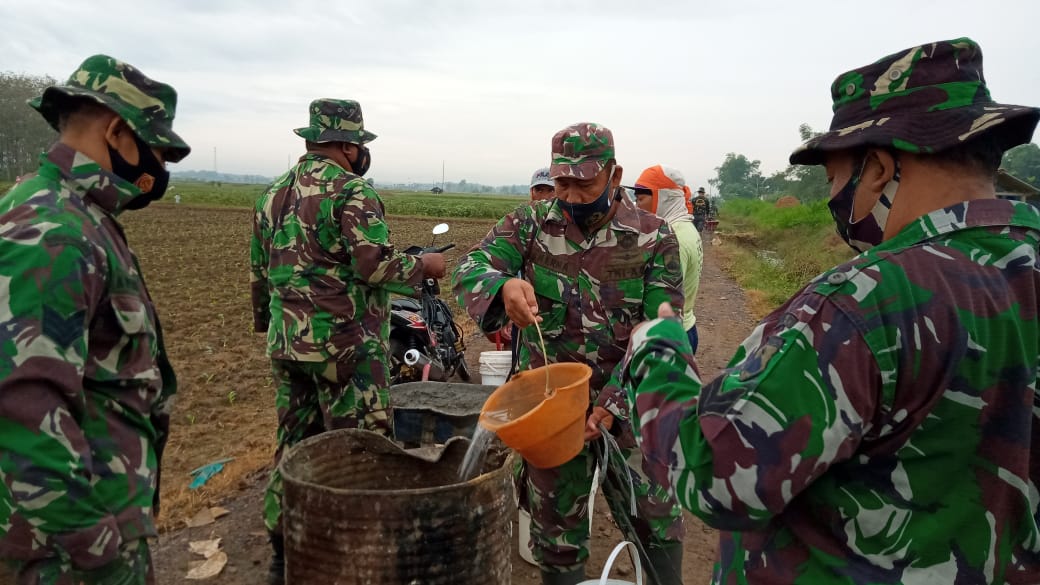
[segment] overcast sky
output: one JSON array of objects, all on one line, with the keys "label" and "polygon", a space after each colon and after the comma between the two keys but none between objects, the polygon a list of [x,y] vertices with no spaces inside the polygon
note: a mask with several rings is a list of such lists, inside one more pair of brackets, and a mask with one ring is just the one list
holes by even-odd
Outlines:
[{"label": "overcast sky", "polygon": [[175,127],[195,150],[172,170],[213,170],[224,172],[278,175],[303,152],[303,142],[290,131],[307,123],[307,104],[315,97],[348,97],[361,101],[366,127],[380,136],[374,143],[371,176],[378,182],[439,181],[444,160],[447,180],[502,184],[525,183],[534,169],[548,164],[551,134],[572,122],[595,121],[613,129],[618,157],[629,184],[643,168],[663,162],[681,169],[693,187],[705,185],[728,151],[761,160],[765,174],[782,169],[798,138],[800,122],[821,130],[830,124],[829,84],[839,73],[916,44],[968,35],[984,47],[986,76],[995,100],[1040,106],[1040,0],[844,1],[690,0],[686,2],[556,1],[367,1],[177,0],[172,2],[93,0],[3,0],[0,4],[0,69],[66,78],[85,57],[100,52],[128,61],[150,76],[173,85],[180,94]]}]

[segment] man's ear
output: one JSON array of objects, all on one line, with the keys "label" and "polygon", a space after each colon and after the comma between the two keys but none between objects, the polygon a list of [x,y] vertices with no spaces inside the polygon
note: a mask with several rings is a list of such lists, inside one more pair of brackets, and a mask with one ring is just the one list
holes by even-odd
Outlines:
[{"label": "man's ear", "polygon": [[114,149],[118,149],[119,143],[119,136],[122,130],[120,126],[125,126],[125,122],[118,116],[112,116],[111,118],[105,126],[104,138],[109,147]]},{"label": "man's ear", "polygon": [[137,165],[140,161],[140,157],[134,137],[133,131],[123,119],[117,115],[113,115],[105,126],[104,139],[108,146],[119,153],[130,165]]},{"label": "man's ear", "polygon": [[884,149],[870,148],[868,152],[861,183],[870,192],[875,192],[880,193],[888,183],[895,176],[896,170],[896,160],[892,153]]},{"label": "man's ear", "polygon": [[621,185],[623,173],[623,167],[615,164],[612,182],[612,188],[615,189]]}]

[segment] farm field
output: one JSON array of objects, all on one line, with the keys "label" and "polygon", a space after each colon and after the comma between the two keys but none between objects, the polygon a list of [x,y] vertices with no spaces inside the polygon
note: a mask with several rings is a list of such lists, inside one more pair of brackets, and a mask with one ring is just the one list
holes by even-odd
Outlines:
[{"label": "farm field", "polygon": [[[177,205],[164,201],[141,211],[122,215],[130,243],[140,258],[149,287],[162,319],[168,350],[180,382],[174,406],[171,438],[163,462],[161,536],[155,551],[159,583],[183,583],[191,558],[186,541],[222,536],[230,559],[227,569],[211,582],[235,585],[262,582],[269,552],[260,517],[260,496],[270,466],[276,421],[272,388],[262,335],[253,334],[249,293],[248,242],[251,230],[251,211],[248,207]],[[703,372],[709,376],[721,369],[751,325],[741,289],[720,271],[713,249],[706,245],[706,263],[699,303],[706,308],[700,322],[702,342],[698,357]],[[456,259],[485,235],[494,219],[389,216],[393,242],[400,246],[429,243],[431,226],[445,220],[452,228],[438,243],[456,242],[457,247],[447,253],[450,271]],[[715,533],[689,516],[685,566],[687,583],[707,580],[715,545]],[[620,536],[605,515],[597,514],[589,571],[597,571]],[[225,506],[232,514],[205,528],[185,528],[185,521],[202,508],[215,505]],[[189,490],[190,470],[226,457],[234,459],[197,491]],[[494,347],[475,332],[475,326],[467,317],[458,320],[467,333],[467,357],[475,373],[478,354]],[[514,585],[535,585],[540,582],[537,571],[513,552]],[[441,285],[446,292],[449,285],[446,278]],[[469,206],[484,202],[478,197]]]},{"label": "farm field", "polygon": [[[238,482],[270,464],[276,422],[272,387],[263,336],[253,333],[249,287],[248,243],[251,231],[251,210],[244,208],[193,207],[160,203],[141,211],[123,215],[128,238],[140,258],[148,285],[159,311],[170,356],[178,375],[179,389],[175,404],[171,437],[163,462],[163,490],[162,527],[174,526]],[[493,223],[489,220],[450,219],[451,231],[437,242],[457,241],[458,247],[445,253],[452,267],[456,258],[484,235]],[[432,218],[394,218],[391,224],[393,241],[400,246],[429,243],[431,227],[440,220]],[[210,462],[231,457],[235,459],[198,491],[188,491],[189,471]],[[461,321],[471,332],[476,327],[469,319]],[[441,285],[446,289],[450,286],[447,278]]]},{"label": "farm field", "polygon": [[[388,215],[466,218],[498,219],[525,201],[526,197],[494,195],[480,195],[451,193],[433,194],[425,192],[379,190]],[[264,185],[226,184],[217,185],[201,182],[180,181],[175,184],[171,193],[180,195],[182,204],[230,207],[251,207],[263,191]]]}]

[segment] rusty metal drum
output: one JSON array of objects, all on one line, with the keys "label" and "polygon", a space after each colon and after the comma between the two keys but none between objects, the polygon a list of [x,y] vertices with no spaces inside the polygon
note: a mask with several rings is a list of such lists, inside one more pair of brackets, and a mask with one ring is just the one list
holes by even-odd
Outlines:
[{"label": "rusty metal drum", "polygon": [[284,520],[287,584],[377,585],[428,585],[509,583],[511,572],[511,518],[515,513],[512,484],[506,449],[491,449],[484,464],[483,474],[459,484],[457,472],[470,442],[465,438],[452,438],[445,446],[406,451],[381,435],[357,430],[338,430],[315,436],[296,445],[281,462],[284,484]]}]

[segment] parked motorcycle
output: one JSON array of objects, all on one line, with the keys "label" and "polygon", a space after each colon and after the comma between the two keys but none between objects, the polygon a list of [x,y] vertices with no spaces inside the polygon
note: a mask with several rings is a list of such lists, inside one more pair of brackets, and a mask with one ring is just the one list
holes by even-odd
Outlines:
[{"label": "parked motorcycle", "polygon": [[[390,345],[391,354],[390,365],[392,384],[419,381],[446,381],[456,374],[464,381],[469,381],[471,377],[464,355],[465,346],[461,330],[455,322],[448,306],[441,297],[438,280],[424,277],[420,298],[394,298],[391,302]],[[404,253],[419,255],[430,252],[442,253],[454,247],[454,243],[435,248],[432,241],[430,247],[411,246]],[[449,230],[449,225],[441,223],[433,228],[434,239]]]}]

